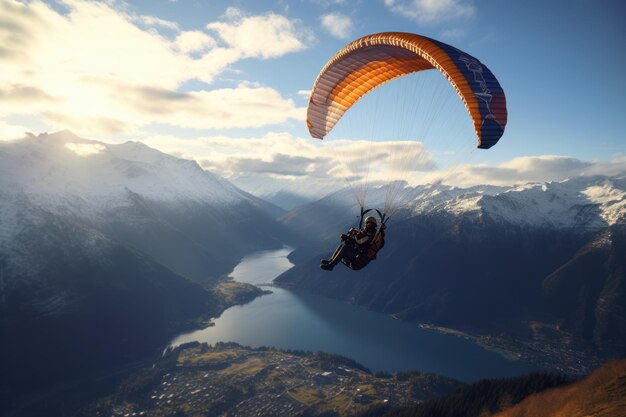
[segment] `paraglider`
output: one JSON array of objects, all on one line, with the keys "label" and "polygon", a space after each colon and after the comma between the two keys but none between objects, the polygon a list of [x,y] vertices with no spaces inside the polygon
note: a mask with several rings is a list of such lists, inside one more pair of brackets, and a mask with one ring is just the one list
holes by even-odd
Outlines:
[{"label": "paraglider", "polygon": [[384,245],[384,235],[385,225],[383,222],[378,229],[376,218],[372,216],[364,218],[365,228],[350,229],[347,234],[342,234],[339,239],[343,242],[336,249],[330,259],[321,261],[320,267],[325,270],[331,270],[340,262],[344,263],[347,267],[353,270],[359,270],[365,267],[371,261],[375,259],[378,252]]},{"label": "paraglider", "polygon": [[[365,36],[350,43],[334,55],[322,69],[313,86],[307,110],[307,125],[312,138],[324,139],[348,110],[366,94],[392,80],[409,74],[435,69],[442,73],[457,93],[472,120],[478,148],[488,149],[495,145],[504,133],[507,121],[506,101],[503,89],[491,71],[477,59],[463,51],[439,41],[415,34],[398,32],[386,32]],[[331,269],[337,262],[337,255],[345,265],[356,270],[363,268],[371,260],[365,255],[367,248],[362,245],[356,247],[352,244],[359,240],[342,236],[343,244],[338,248],[333,257],[320,265],[324,269]],[[365,229],[354,229],[355,236],[371,234],[367,246],[375,242],[374,236],[379,235],[384,245],[384,226],[397,207],[390,211],[387,200],[383,212],[378,211],[380,222],[373,234]],[[359,201],[362,223],[366,212],[364,198]]]},{"label": "paraglider", "polygon": [[502,88],[490,70],[474,57],[454,47],[435,40],[415,34],[395,32],[387,32],[366,36],[349,44],[337,53],[326,65],[319,74],[312,90],[307,111],[307,126],[312,137],[322,139],[329,133],[345,112],[367,93],[391,80],[412,73],[436,68],[445,76],[461,98],[473,122],[478,142],[478,148],[487,149],[496,144],[504,132],[507,120],[506,100]]}]

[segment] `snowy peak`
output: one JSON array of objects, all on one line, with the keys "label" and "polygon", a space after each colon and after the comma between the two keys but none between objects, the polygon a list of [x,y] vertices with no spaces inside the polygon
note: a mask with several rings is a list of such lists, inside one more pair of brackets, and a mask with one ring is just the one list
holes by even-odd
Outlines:
[{"label": "snowy peak", "polygon": [[241,191],[226,181],[205,171],[193,161],[180,159],[165,154],[138,142],[128,142],[116,145],[80,138],[68,131],[53,134],[44,134],[0,145],[0,178],[5,187],[24,192],[33,202],[50,207],[66,206],[79,196],[97,208],[106,202],[110,205],[121,204],[129,191],[145,198],[160,201],[193,200],[209,202],[213,204],[228,204],[247,198]]},{"label": "snowy peak", "polygon": [[414,214],[424,214],[440,212],[483,218],[487,217],[495,222],[521,226],[556,228],[573,228],[596,229],[626,221],[626,181],[622,178],[588,177],[580,177],[564,181],[521,185],[510,187],[475,187],[463,189],[443,185],[429,186],[417,193],[411,204]]},{"label": "snowy peak", "polygon": [[538,227],[597,229],[619,222],[624,219],[626,208],[624,204],[625,189],[616,188],[620,181],[603,178],[582,178],[539,184],[531,184],[516,187],[491,197],[485,197],[481,202],[481,209],[494,219],[514,224]]},{"label": "snowy peak", "polygon": [[[401,193],[407,196],[406,204],[400,202],[399,206],[403,208],[401,216],[450,215],[480,221],[489,221],[506,225],[525,227],[557,229],[567,228],[581,231],[596,230],[619,223],[626,223],[626,177],[581,177],[560,181],[541,183],[532,183],[507,187],[501,186],[482,185],[464,188],[438,183],[405,188]],[[358,207],[351,189],[347,188],[320,199],[319,204],[334,207],[343,207],[351,212],[358,212]],[[384,187],[371,187],[368,191],[366,204],[367,208],[384,208],[388,189]],[[317,207],[318,203],[310,203]],[[299,213],[307,209],[299,209]]]},{"label": "snowy peak", "polygon": [[596,184],[589,186],[582,192],[588,199],[598,205],[601,211],[603,219],[609,224],[626,223],[626,177],[619,180],[613,180],[607,179]]},{"label": "snowy peak", "polygon": [[228,208],[243,202],[251,206],[259,206],[258,200],[240,190],[224,179],[205,171],[196,162],[177,158],[158,151],[138,142],[128,142],[121,144],[111,144],[80,138],[68,131],[53,134],[31,135],[17,141],[0,143],[0,246],[8,244],[23,230],[45,218],[50,214],[86,220],[91,223],[104,224],[117,213],[124,212],[137,205],[137,198],[155,203],[163,207],[209,207],[213,209]]},{"label": "snowy peak", "polygon": [[92,264],[109,257],[102,245],[91,245],[91,241],[119,243],[153,259],[179,275],[205,283],[227,272],[244,255],[250,251],[277,246],[288,234],[273,220],[280,210],[240,190],[222,178],[204,171],[194,162],[170,156],[137,142],[110,144],[78,138],[69,131],[51,135],[31,136],[18,141],[0,144],[0,258],[12,259],[14,270],[25,271],[21,276],[44,281],[46,276],[30,258],[54,263],[56,256],[64,251],[79,253]]},{"label": "snowy peak", "polygon": [[447,212],[457,215],[466,214],[479,211],[480,207],[479,202],[486,196],[494,195],[505,190],[503,187],[485,186],[479,186],[468,188],[462,188],[440,184],[435,184],[416,188],[416,195],[410,205],[415,213],[425,214],[439,212]]}]

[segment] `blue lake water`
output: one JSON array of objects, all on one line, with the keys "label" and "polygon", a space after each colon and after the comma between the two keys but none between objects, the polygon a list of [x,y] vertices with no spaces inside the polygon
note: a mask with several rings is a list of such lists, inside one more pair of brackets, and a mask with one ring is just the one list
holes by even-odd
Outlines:
[{"label": "blue lake water", "polygon": [[[244,306],[231,307],[214,321],[215,325],[204,329],[180,335],[171,342],[173,346],[192,341],[211,343],[231,341],[255,347],[270,346],[282,349],[292,349],[336,353],[353,359],[374,371],[407,371],[412,370],[435,373],[468,382],[484,378],[512,376],[539,370],[534,366],[524,362],[512,360],[459,337],[421,329],[411,324],[340,301],[329,299],[304,292],[271,287],[265,287],[274,293],[257,298]],[[281,250],[258,252],[243,259],[230,275],[234,280],[262,286],[292,266],[287,257],[291,249],[286,248]]]}]

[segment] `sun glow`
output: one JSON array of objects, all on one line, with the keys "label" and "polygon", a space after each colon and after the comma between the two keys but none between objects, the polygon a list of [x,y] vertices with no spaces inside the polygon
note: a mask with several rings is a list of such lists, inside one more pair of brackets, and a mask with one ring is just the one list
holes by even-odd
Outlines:
[{"label": "sun glow", "polygon": [[104,151],[107,148],[101,144],[79,143],[69,143],[69,142],[65,144],[65,147],[80,156],[90,156],[98,154]]}]

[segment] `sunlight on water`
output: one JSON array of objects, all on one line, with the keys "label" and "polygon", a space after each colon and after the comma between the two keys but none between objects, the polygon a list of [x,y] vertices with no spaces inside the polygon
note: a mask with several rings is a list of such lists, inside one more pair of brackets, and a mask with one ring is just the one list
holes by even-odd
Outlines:
[{"label": "sunlight on water", "polygon": [[292,267],[294,265],[286,258],[293,249],[288,247],[282,249],[275,251],[264,251],[255,253],[244,258],[241,263],[236,266],[229,276],[236,281],[257,285],[262,284],[270,284],[274,278]]},{"label": "sunlight on water", "polygon": [[[488,377],[501,377],[523,374],[537,369],[529,364],[513,361],[461,338],[420,329],[413,325],[339,301],[325,298],[302,292],[273,287],[264,287],[271,290],[272,294],[260,297],[245,305],[230,308],[214,321],[215,325],[204,329],[181,335],[170,343],[175,346],[188,342],[197,341],[212,344],[231,341],[250,346],[271,346],[279,348],[336,353],[352,358],[374,371],[383,370],[388,372],[415,370],[440,374],[466,381],[471,381]],[[272,279],[293,266],[286,257],[292,249],[284,248],[277,251],[267,251],[256,253],[243,259],[230,275],[238,281],[256,284],[270,283]]]}]

